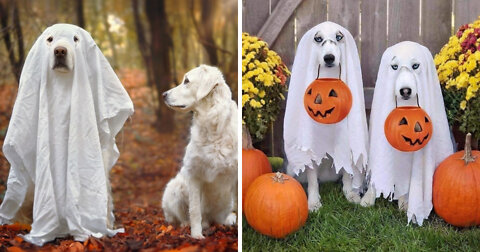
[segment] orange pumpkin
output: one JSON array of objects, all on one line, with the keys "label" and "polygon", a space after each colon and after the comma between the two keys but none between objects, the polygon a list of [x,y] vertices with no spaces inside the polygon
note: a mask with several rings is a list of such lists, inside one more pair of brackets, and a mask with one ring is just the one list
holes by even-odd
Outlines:
[{"label": "orange pumpkin", "polygon": [[352,106],[352,95],[349,88],[342,80],[334,78],[321,78],[313,81],[308,87],[305,92],[304,99],[304,107],[310,117],[317,122],[325,124],[333,124],[342,121],[348,114]]},{"label": "orange pumpkin", "polygon": [[244,204],[243,204],[247,190],[252,182],[259,176],[266,173],[271,173],[272,169],[267,157],[263,152],[257,149],[252,148],[248,149],[243,148],[242,151],[242,208]]},{"label": "orange pumpkin", "polygon": [[251,183],[259,176],[266,173],[271,173],[272,169],[268,159],[266,155],[261,151],[254,148],[252,143],[251,136],[245,124],[242,127],[242,210],[244,204],[243,204],[247,190]]},{"label": "orange pumpkin", "polygon": [[443,161],[436,169],[433,179],[433,205],[436,213],[448,223],[455,226],[466,227],[480,225],[480,151],[471,151],[471,133],[466,136],[465,150],[454,153]]},{"label": "orange pumpkin", "polygon": [[265,174],[257,178],[250,186],[246,194],[245,200],[244,211],[247,221],[255,230],[265,235],[276,238],[283,238],[302,227],[305,223],[308,216],[308,208],[307,197],[300,183],[290,176],[278,172]]},{"label": "orange pumpkin", "polygon": [[384,128],[385,135],[389,143],[398,150],[406,152],[410,152],[419,150],[426,146],[433,134],[433,126],[430,118],[426,112],[419,107],[409,106],[404,107],[397,107],[389,114],[385,121]]}]

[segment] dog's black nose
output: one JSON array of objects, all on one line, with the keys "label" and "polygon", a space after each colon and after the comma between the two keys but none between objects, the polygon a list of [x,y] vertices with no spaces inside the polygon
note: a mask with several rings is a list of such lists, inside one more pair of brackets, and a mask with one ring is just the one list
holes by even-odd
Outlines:
[{"label": "dog's black nose", "polygon": [[162,93],[163,99],[166,99],[168,95],[168,92],[164,92]]},{"label": "dog's black nose", "polygon": [[62,46],[59,46],[55,48],[54,50],[54,54],[57,58],[58,57],[66,56],[67,52],[67,49],[66,48]]},{"label": "dog's black nose", "polygon": [[400,91],[401,96],[405,97],[409,97],[411,95],[412,91],[412,89],[410,88],[401,88]]},{"label": "dog's black nose", "polygon": [[328,54],[324,56],[324,60],[327,65],[331,65],[335,60],[335,56],[332,54]]}]

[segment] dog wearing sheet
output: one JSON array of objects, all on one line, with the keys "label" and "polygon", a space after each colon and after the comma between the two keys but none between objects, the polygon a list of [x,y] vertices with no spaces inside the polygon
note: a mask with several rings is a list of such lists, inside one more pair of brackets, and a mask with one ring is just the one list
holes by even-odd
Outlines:
[{"label": "dog wearing sheet", "polygon": [[[349,31],[337,24],[330,22],[324,22],[308,30],[299,42],[293,66],[288,95],[284,123],[284,142],[285,150],[288,161],[287,170],[289,174],[298,176],[299,181],[308,181],[308,203],[310,212],[316,210],[321,206],[318,182],[337,180],[342,175],[343,191],[348,201],[358,203],[360,200],[360,192],[363,182],[363,172],[366,166],[368,145],[368,135],[364,102],[363,86],[359,58],[355,42]],[[320,124],[310,118],[303,106],[303,98],[308,85],[318,77],[338,77],[349,86],[353,98],[352,107],[347,117],[338,123],[332,124]]]},{"label": "dog wearing sheet", "polygon": [[237,149],[237,105],[231,98],[231,92],[219,69],[211,66],[202,65],[186,73],[181,84],[163,94],[165,102],[172,109],[183,112],[193,111],[193,119],[190,134],[190,140],[187,146],[181,170],[166,186],[162,200],[162,205],[166,220],[172,224],[191,225],[191,236],[199,239],[203,238],[202,229],[213,223],[232,225],[236,223],[236,215],[232,212],[236,210],[237,200],[237,169],[238,160]]},{"label": "dog wearing sheet", "polygon": [[35,42],[28,55],[21,75],[18,93],[3,148],[6,157],[11,164],[6,193],[0,209],[0,224],[33,218],[29,213],[34,214],[30,233],[23,236],[25,240],[39,246],[56,238],[71,235],[77,240],[85,240],[91,235],[97,237],[123,232],[122,229],[113,229],[114,219],[110,185],[108,173],[118,158],[119,152],[115,142],[115,137],[128,117],[133,114],[133,104],[118,78],[88,32],[77,26],[66,24],[56,24],[46,29]]},{"label": "dog wearing sheet", "polygon": [[[427,48],[415,42],[405,41],[389,47],[383,54],[380,65],[375,88],[370,119],[370,143],[368,167],[368,173],[370,177],[369,188],[361,202],[361,206],[371,206],[380,195],[398,201],[399,208],[407,212],[408,222],[412,221],[422,225],[423,221],[428,218],[432,208],[432,182],[434,171],[438,164],[453,152],[453,147],[451,139],[440,86],[432,56]],[[396,106],[420,106],[430,116],[433,129],[433,134],[425,147],[414,152],[404,152],[397,150],[388,143],[384,130],[385,119]]]}]

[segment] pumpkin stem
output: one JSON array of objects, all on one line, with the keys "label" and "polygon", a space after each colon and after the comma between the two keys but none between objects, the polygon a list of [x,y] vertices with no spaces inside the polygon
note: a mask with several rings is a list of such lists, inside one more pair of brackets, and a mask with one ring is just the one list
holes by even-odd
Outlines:
[{"label": "pumpkin stem", "polygon": [[242,126],[242,148],[245,149],[252,149],[254,148],[252,142],[251,136],[245,124],[243,125]]},{"label": "pumpkin stem", "polygon": [[471,133],[469,133],[466,135],[465,146],[464,151],[465,151],[464,155],[462,159],[465,161],[465,165],[468,165],[468,163],[476,161],[474,160],[476,159],[472,156],[471,139]]},{"label": "pumpkin stem", "polygon": [[285,182],[283,181],[289,180],[288,178],[284,177],[282,173],[278,172],[276,172],[274,176],[272,178],[274,181],[275,182],[283,184]]}]

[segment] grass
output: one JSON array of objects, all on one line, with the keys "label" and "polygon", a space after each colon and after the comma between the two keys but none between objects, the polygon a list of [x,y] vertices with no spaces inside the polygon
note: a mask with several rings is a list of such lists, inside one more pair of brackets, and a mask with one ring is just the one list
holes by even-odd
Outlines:
[{"label": "grass", "polygon": [[295,233],[290,235],[283,240],[270,238],[254,231],[247,223],[243,216],[243,237],[242,244],[244,251],[364,251],[383,251],[387,250],[404,251],[480,251],[480,227],[460,229],[447,224],[433,212],[421,227],[413,224],[407,225],[407,214],[398,210],[397,203],[378,198],[374,207],[366,208],[347,202],[341,191],[341,185],[337,183],[328,183],[321,186],[321,192],[323,207],[314,213],[310,213],[305,226]]}]

